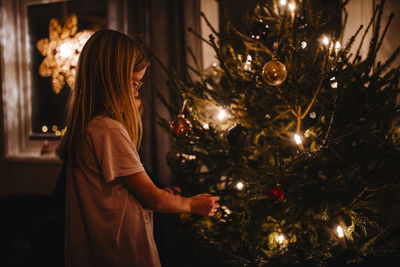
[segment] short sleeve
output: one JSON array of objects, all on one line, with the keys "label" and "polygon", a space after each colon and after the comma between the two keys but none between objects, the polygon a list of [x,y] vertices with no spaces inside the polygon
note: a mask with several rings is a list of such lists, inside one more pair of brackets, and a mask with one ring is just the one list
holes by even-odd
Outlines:
[{"label": "short sleeve", "polygon": [[95,156],[98,159],[101,171],[107,183],[112,181],[117,177],[131,175],[144,171],[144,168],[140,160],[139,156],[135,147],[132,143],[127,132],[124,128],[106,128],[98,132],[92,132],[91,134]]}]

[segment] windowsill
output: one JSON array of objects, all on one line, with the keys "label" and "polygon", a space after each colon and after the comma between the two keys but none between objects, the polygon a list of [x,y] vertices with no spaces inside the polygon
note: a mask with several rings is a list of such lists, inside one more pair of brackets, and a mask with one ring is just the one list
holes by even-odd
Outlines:
[{"label": "windowsill", "polygon": [[17,155],[9,155],[4,158],[4,161],[9,162],[16,162],[37,163],[47,163],[60,165],[63,163],[55,153],[52,153],[44,155],[40,155],[40,153],[27,152],[25,153],[21,153]]},{"label": "windowsill", "polygon": [[61,136],[53,134],[46,134],[40,133],[42,134],[33,133],[29,135],[29,139],[32,140],[60,140],[61,138]]}]

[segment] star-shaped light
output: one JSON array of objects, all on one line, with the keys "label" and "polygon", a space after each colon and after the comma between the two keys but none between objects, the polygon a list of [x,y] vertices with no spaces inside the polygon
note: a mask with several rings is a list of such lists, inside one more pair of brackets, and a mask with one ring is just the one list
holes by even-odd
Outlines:
[{"label": "star-shaped light", "polygon": [[74,88],[76,69],[79,55],[84,45],[93,33],[93,31],[85,30],[77,33],[77,26],[78,20],[76,15],[73,14],[68,17],[64,27],[61,27],[57,19],[52,18],[49,23],[49,38],[40,39],[37,43],[37,47],[40,53],[45,57],[39,68],[39,74],[43,77],[52,77],[52,84],[53,90],[57,95],[61,90],[66,82],[71,89]]}]

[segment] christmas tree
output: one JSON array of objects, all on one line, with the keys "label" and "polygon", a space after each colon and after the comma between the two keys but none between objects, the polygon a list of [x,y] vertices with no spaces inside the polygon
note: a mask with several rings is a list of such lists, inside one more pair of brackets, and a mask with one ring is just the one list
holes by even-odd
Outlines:
[{"label": "christmas tree", "polygon": [[[221,196],[221,208],[214,218],[202,218],[181,215],[181,221],[191,235],[197,251],[204,253],[198,264],[209,261],[218,266],[300,266],[337,266],[385,257],[394,259],[399,252],[400,234],[399,225],[385,212],[385,208],[399,200],[395,191],[400,179],[400,124],[395,122],[400,110],[396,106],[396,97],[399,93],[400,68],[390,66],[400,52],[400,46],[385,62],[377,62],[377,55],[393,16],[386,22],[382,21],[384,1],[377,5],[369,25],[363,26],[348,40],[341,40],[347,15],[346,8],[347,1],[337,1],[333,11],[321,13],[321,1],[312,0],[294,1],[260,0],[254,12],[245,17],[240,29],[231,24],[228,16],[224,17],[226,27],[202,40],[214,48],[217,63],[205,69],[199,65],[186,67],[193,75],[181,76],[165,67],[170,79],[168,85],[176,95],[177,103],[172,105],[162,98],[174,119],[170,122],[161,118],[161,123],[174,138],[168,162],[183,191],[191,194],[206,192]],[[361,47],[368,45],[368,54],[363,57],[360,53]],[[361,40],[359,47],[353,47],[356,39]],[[368,33],[372,34],[371,40],[365,41]]]}]

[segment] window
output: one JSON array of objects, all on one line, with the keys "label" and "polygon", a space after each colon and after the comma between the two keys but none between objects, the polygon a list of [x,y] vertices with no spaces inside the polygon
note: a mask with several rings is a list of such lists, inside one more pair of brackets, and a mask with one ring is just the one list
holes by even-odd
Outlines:
[{"label": "window", "polygon": [[[51,77],[40,77],[39,68],[45,57],[37,50],[37,43],[40,39],[49,38],[49,22],[51,18],[56,18],[63,27],[67,17],[75,12],[78,18],[78,31],[85,29],[94,30],[107,27],[119,30],[120,23],[116,22],[115,17],[123,21],[127,18],[123,12],[126,1],[122,0],[113,1],[109,0],[98,1],[94,0],[79,1],[75,0],[70,1],[50,0],[15,0],[11,1],[1,1],[0,43],[1,47],[1,82],[3,104],[4,138],[6,158],[37,158],[51,160],[57,159],[54,152],[61,137],[54,133],[64,127],[66,103],[71,90],[66,83],[57,94],[53,92]],[[50,149],[50,153],[40,155],[45,142]]]}]

